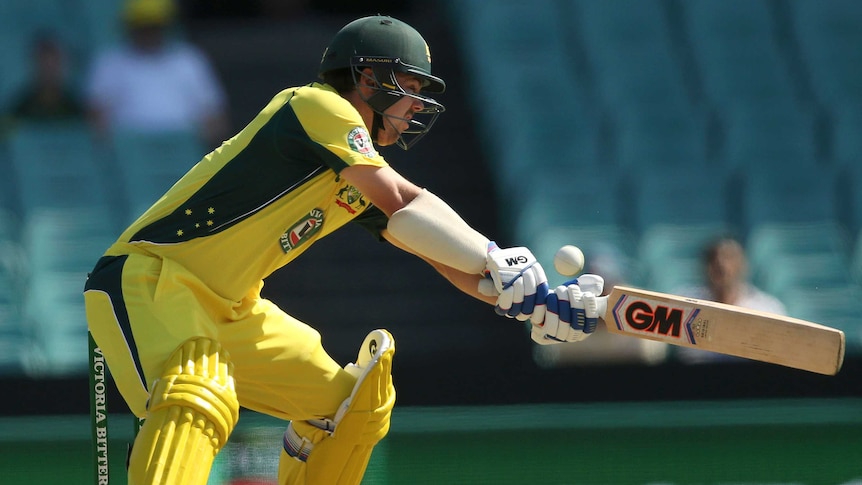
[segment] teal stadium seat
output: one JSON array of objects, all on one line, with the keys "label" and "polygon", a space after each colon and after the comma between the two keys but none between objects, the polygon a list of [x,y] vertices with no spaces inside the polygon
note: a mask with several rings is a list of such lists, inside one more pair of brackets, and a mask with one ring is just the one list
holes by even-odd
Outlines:
[{"label": "teal stadium seat", "polygon": [[[478,128],[483,145],[498,168],[494,173],[498,189],[504,194],[524,184],[545,179],[545,167],[573,166],[582,168],[596,165],[600,159],[598,141],[600,124],[595,120],[587,99],[587,93],[570,61],[573,51],[564,32],[566,24],[561,20],[558,3],[551,0],[539,0],[526,8],[522,2],[508,0],[497,2],[490,8],[483,2],[472,0],[453,4],[454,17],[467,61],[466,77],[471,86],[470,102],[482,120]],[[482,22],[461,23],[465,19],[482,18]],[[547,89],[552,82],[554,89]]]},{"label": "teal stadium seat", "polygon": [[701,259],[708,245],[720,237],[732,235],[732,230],[723,224],[705,223],[701,224],[694,223],[690,224],[656,224],[647,228],[639,239],[638,250],[638,256],[641,261],[650,261],[654,267],[660,267],[663,262],[671,258]]},{"label": "teal stadium seat", "polygon": [[[535,68],[545,70],[543,74],[513,67],[506,77],[494,81],[495,101],[479,111],[485,118],[483,133],[484,146],[494,161],[496,183],[501,194],[506,194],[534,183],[546,183],[552,178],[572,178],[586,169],[594,171],[604,166],[600,144],[600,125],[592,118],[587,108],[580,104],[575,96],[561,95],[558,91],[546,89],[540,79],[546,74],[566,84],[566,73],[553,74],[555,69]],[[558,61],[549,56],[537,55],[532,58],[539,66],[549,66]],[[569,83],[570,88],[574,91],[574,83]]]},{"label": "teal stadium seat", "polygon": [[706,96],[716,107],[721,108],[731,103],[755,106],[766,106],[794,102],[795,96],[792,80],[780,56],[774,33],[774,21],[771,15],[768,2],[763,0],[688,0],[680,3],[684,16],[685,25],[691,42],[692,52]]},{"label": "teal stadium seat", "polygon": [[[64,124],[60,125],[21,125],[13,132],[9,141],[10,157],[21,199],[20,235],[27,262],[26,290],[22,297],[21,319],[27,340],[33,344],[24,358],[30,372],[43,373],[86,372],[86,324],[83,311],[82,289],[87,273],[119,232],[118,218],[106,180],[100,151],[84,124]],[[74,350],[74,341],[84,341],[84,347]],[[80,357],[71,357],[79,351]]]},{"label": "teal stadium seat", "polygon": [[[49,34],[57,38],[65,49],[67,74],[73,88],[79,87],[91,53],[85,39],[90,29],[84,22],[83,13],[89,2],[82,0],[41,0],[36,3],[23,0],[4,0],[0,5],[0,63],[3,67],[3,74],[0,78],[0,112],[9,107],[12,98],[27,82],[31,74],[31,46],[36,35]],[[96,26],[95,31],[101,30],[102,26]]]},{"label": "teal stadium seat", "polygon": [[850,265],[851,243],[845,227],[835,222],[827,221],[808,223],[789,223],[767,222],[755,226],[750,230],[745,244],[752,276],[757,279],[762,279],[762,275],[769,273],[775,266],[782,263],[784,257],[803,256],[822,256],[832,258],[842,262],[846,266]]},{"label": "teal stadium seat", "polygon": [[657,171],[644,168],[633,173],[628,190],[632,197],[632,204],[627,213],[629,224],[640,233],[657,224],[697,225],[704,224],[719,226],[731,226],[728,178],[722,168],[711,167],[682,167],[673,170]]},{"label": "teal stadium seat", "polygon": [[840,221],[845,225],[850,233],[856,235],[862,228],[862,160],[838,168],[839,180],[837,194],[839,201]]},{"label": "teal stadium seat", "polygon": [[678,169],[685,170],[706,166],[708,162],[708,123],[706,117],[699,114],[691,113],[687,114],[673,110],[622,108],[614,111],[615,126],[614,135],[614,158],[621,172],[632,170],[645,170],[670,171]]},{"label": "teal stadium seat", "polygon": [[857,106],[862,102],[862,51],[859,47],[862,43],[862,3],[855,0],[834,0],[822,1],[790,0],[789,4],[791,11],[793,25],[803,62],[817,98],[828,107],[833,108],[851,104]]},{"label": "teal stadium seat", "polygon": [[729,170],[744,170],[748,167],[756,166],[766,170],[782,171],[793,170],[813,171],[818,163],[814,116],[798,109],[792,103],[764,109],[755,105],[734,105],[723,110],[722,116],[724,127],[723,151],[720,156],[720,163]]},{"label": "teal stadium seat", "polygon": [[[20,221],[18,215],[11,209],[0,205],[0,241],[16,241],[20,239]],[[8,171],[4,179],[8,182],[12,182],[13,178],[8,176]],[[13,183],[4,184],[4,189],[13,187]]]},{"label": "teal stadium seat", "polygon": [[799,288],[789,290],[786,294],[785,305],[790,316],[840,329],[845,332],[845,338],[848,356],[862,351],[862,321],[858,318],[862,311],[862,288],[856,284],[843,287],[824,289]]},{"label": "teal stadium seat", "polygon": [[122,29],[121,14],[124,2],[117,0],[78,0],[81,22],[84,27],[80,33],[85,37],[87,51],[92,54],[103,48],[119,43],[123,38],[124,34]]},{"label": "teal stadium seat", "polygon": [[859,135],[862,131],[862,105],[854,103],[849,103],[833,107],[830,111],[832,129],[829,143],[832,159],[832,164],[837,167],[846,167],[851,168],[862,165],[862,139]]},{"label": "teal stadium seat", "polygon": [[35,372],[48,375],[61,375],[73,373],[85,374],[87,366],[87,325],[82,294],[85,277],[77,272],[44,271],[31,274],[30,290],[24,302],[23,315],[27,336],[33,343],[32,366]]},{"label": "teal stadium seat", "polygon": [[94,265],[96,261],[119,235],[116,225],[109,222],[110,214],[99,208],[77,210],[73,213],[63,209],[45,209],[33,212],[25,221],[22,228],[22,243],[27,252],[28,264],[31,272],[54,271],[78,272],[82,279]]},{"label": "teal stadium seat", "polygon": [[17,126],[10,136],[9,143],[10,160],[17,179],[22,208],[25,213],[41,207],[73,209],[77,207],[110,207],[111,200],[107,189],[108,184],[100,163],[100,153],[87,126],[83,123],[57,124],[25,124]]},{"label": "teal stadium seat", "polygon": [[850,250],[850,267],[852,276],[857,284],[862,285],[862,230],[853,233],[854,236]]},{"label": "teal stadium seat", "polygon": [[752,276],[752,280],[767,292],[771,293],[783,301],[789,301],[790,292],[798,290],[819,291],[831,291],[845,288],[853,284],[851,273],[847,264],[846,258],[831,254],[804,254],[802,255],[787,255],[773,258],[773,263],[767,270]]},{"label": "teal stadium seat", "polygon": [[700,258],[684,257],[671,257],[660,262],[654,261],[644,261],[644,278],[646,282],[646,287],[652,290],[674,294],[684,294],[690,289],[704,284],[704,274],[703,263]]},{"label": "teal stadium seat", "polygon": [[704,281],[703,254],[708,245],[719,237],[730,235],[733,231],[725,225],[718,223],[693,224],[656,224],[646,229],[640,239],[638,249],[638,258],[644,266],[645,276],[649,282],[649,288],[673,293],[685,288],[702,285]]},{"label": "teal stadium seat", "polygon": [[133,221],[155,202],[190,169],[207,154],[198,136],[190,131],[167,131],[150,133],[120,132],[113,135],[113,157],[116,162],[129,211],[125,216],[125,222],[129,223]]},{"label": "teal stadium seat", "polygon": [[822,167],[816,171],[787,169],[778,171],[773,167],[753,166],[747,168],[742,175],[740,192],[741,228],[747,232],[763,223],[832,223],[840,221],[840,212],[837,206],[839,199],[836,193],[837,181],[837,173],[827,167]]},{"label": "teal stadium seat", "polygon": [[[5,113],[12,108],[12,104],[17,93],[26,84],[29,74],[29,53],[27,39],[11,31],[7,31],[0,28],[0,63],[3,67],[3,73],[0,77],[0,113]],[[0,17],[4,16],[0,10]]]},{"label": "teal stadium seat", "polygon": [[541,234],[548,229],[559,226],[584,227],[610,227],[623,225],[622,213],[626,210],[627,203],[624,197],[624,186],[619,179],[612,174],[586,172],[578,174],[570,173],[564,176],[557,172],[552,172],[543,184],[541,191],[526,190],[510,213],[515,223],[516,236],[520,239],[524,239],[534,234]]},{"label": "teal stadium seat", "polygon": [[568,13],[571,25],[583,39],[595,85],[605,104],[613,110],[631,107],[656,110],[685,115],[691,112],[689,92],[680,63],[676,57],[671,37],[664,3],[657,0],[619,0],[612,2],[600,2],[589,0],[579,0],[571,3]]},{"label": "teal stadium seat", "polygon": [[19,332],[15,329],[11,329],[5,330],[0,327],[0,376],[18,377],[27,371],[26,360],[27,352],[30,347],[28,340]]},{"label": "teal stadium seat", "polygon": [[675,166],[691,164],[703,165],[706,157],[706,120],[692,105],[689,87],[672,41],[664,4],[653,0],[626,0],[612,3],[588,1],[572,2],[565,11],[583,42],[593,83],[612,126],[614,153],[610,156],[622,170],[643,166]]},{"label": "teal stadium seat", "polygon": [[[558,2],[551,0],[536,0],[530,3],[528,9],[520,0],[499,0],[494,2],[493,8],[488,8],[488,4],[482,0],[460,0],[452,3],[456,12],[453,16],[463,22],[458,28],[469,50],[470,57],[479,62],[494,63],[495,55],[512,56],[526,60],[528,56],[546,50],[557,52],[565,46],[563,31],[567,26],[561,17]],[[481,18],[481,22],[474,21]]]}]

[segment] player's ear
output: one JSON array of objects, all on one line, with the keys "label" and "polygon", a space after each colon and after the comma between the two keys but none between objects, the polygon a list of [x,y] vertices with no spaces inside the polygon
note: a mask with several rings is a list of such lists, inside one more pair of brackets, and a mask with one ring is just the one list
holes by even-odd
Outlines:
[{"label": "player's ear", "polygon": [[369,67],[361,69],[358,76],[359,80],[358,85],[373,88],[377,87],[377,84],[373,70]]}]

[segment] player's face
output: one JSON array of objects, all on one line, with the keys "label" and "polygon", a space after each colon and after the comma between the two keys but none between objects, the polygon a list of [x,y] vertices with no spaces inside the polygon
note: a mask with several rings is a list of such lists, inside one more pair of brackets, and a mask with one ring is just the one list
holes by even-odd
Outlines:
[{"label": "player's face", "polygon": [[[424,103],[419,99],[408,96],[400,96],[402,97],[384,112],[384,128],[377,133],[377,141],[380,146],[387,146],[396,143],[401,135],[409,126],[409,120],[412,119],[413,115],[424,108]],[[400,73],[396,73],[396,79],[402,89],[409,94],[419,94],[422,87],[422,83],[419,78],[408,74]]]},{"label": "player's face", "polygon": [[745,271],[746,267],[745,258],[741,248],[735,245],[726,244],[719,247],[716,251],[714,258],[709,262],[707,270],[710,281],[715,286],[723,287],[732,286],[745,279]]}]

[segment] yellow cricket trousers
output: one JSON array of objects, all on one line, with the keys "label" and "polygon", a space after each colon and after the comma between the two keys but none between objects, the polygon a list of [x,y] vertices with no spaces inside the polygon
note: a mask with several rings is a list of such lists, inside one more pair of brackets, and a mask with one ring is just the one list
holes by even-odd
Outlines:
[{"label": "yellow cricket trousers", "polygon": [[114,380],[132,412],[139,417],[145,417],[148,397],[154,379],[161,375],[164,362],[184,341],[194,337],[207,337],[218,341],[229,353],[235,368],[236,391],[241,406],[283,419],[305,420],[333,416],[341,402],[350,394],[356,380],[346,372],[322,348],[319,332],[285,313],[269,300],[260,297],[260,287],[254,288],[240,301],[227,300],[216,294],[177,262],[147,254],[102,257],[88,279],[85,289],[86,312],[90,331],[103,352]]}]

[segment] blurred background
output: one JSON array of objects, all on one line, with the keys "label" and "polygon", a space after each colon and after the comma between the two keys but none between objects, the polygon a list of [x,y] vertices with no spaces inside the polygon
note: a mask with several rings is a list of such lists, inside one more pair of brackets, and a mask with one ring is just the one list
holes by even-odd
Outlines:
[{"label": "blurred background", "polygon": [[[617,282],[680,294],[718,295],[716,269],[749,296],[748,307],[768,301],[787,314],[844,329],[849,351],[840,375],[827,377],[765,364],[681,351],[600,332],[582,344],[534,348],[527,330],[453,289],[424,264],[349,227],[316,244],[305,256],[268,279],[263,294],[322,332],[326,348],[339,362],[350,362],[368,330],[386,326],[399,340],[395,372],[399,401],[390,435],[376,451],[364,483],[549,483],[666,484],[743,483],[862,484],[862,36],[862,2],[852,0],[496,0],[387,1],[297,0],[135,2],[134,9],[120,0],[2,0],[0,8],[0,381],[0,475],[5,483],[92,483],[87,383],[87,336],[81,293],[87,272],[120,231],[209,150],[244,126],[280,89],[316,80],[317,63],[331,35],[353,18],[382,12],[416,26],[431,46],[435,72],[450,88],[438,98],[448,109],[426,139],[408,152],[385,148],[382,153],[401,173],[447,200],[469,222],[503,246],[528,245],[549,270],[555,249],[573,243],[585,251],[589,269]],[[284,422],[246,412],[228,448],[218,457],[211,484],[272,484]],[[113,474],[119,482],[133,421],[114,390],[110,392]],[[720,264],[704,255],[718,237],[737,240],[743,255]],[[159,62],[142,61],[128,54],[134,42],[160,53]]]}]

